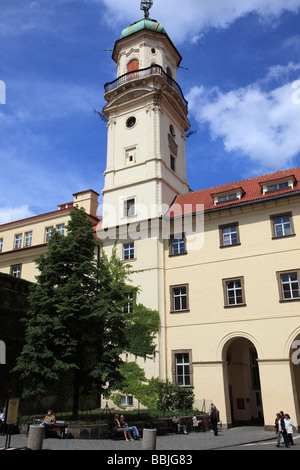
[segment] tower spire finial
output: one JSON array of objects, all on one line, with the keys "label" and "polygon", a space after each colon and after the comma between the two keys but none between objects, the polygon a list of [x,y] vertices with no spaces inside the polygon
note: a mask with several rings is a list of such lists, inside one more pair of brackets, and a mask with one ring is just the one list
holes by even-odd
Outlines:
[{"label": "tower spire finial", "polygon": [[147,0],[145,1],[141,1],[140,9],[144,11],[144,15],[146,19],[147,18],[149,17],[149,11],[153,4],[153,0]]}]

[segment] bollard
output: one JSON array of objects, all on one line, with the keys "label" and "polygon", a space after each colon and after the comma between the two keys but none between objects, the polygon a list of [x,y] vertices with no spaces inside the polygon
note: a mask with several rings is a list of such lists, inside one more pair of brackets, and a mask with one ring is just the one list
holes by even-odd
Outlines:
[{"label": "bollard", "polygon": [[156,438],[157,430],[155,429],[145,429],[143,430],[143,434],[142,449],[145,450],[156,450]]},{"label": "bollard", "polygon": [[41,450],[43,446],[43,441],[44,427],[39,425],[30,425],[29,429],[28,438],[27,448],[31,450]]}]

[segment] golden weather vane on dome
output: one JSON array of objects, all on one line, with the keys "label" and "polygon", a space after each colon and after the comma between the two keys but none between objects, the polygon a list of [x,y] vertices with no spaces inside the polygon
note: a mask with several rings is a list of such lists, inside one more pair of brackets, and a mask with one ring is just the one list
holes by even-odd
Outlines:
[{"label": "golden weather vane on dome", "polygon": [[149,0],[147,1],[141,1],[140,9],[144,11],[144,15],[146,19],[147,18],[149,17],[149,11],[153,4],[153,0]]}]

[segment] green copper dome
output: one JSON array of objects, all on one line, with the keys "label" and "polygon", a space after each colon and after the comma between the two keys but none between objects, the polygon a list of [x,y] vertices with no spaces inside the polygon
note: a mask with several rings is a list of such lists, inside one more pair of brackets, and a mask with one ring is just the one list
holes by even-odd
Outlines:
[{"label": "green copper dome", "polygon": [[120,39],[126,38],[127,37],[137,32],[145,29],[148,30],[160,33],[167,34],[166,31],[162,25],[155,20],[149,19],[150,18],[145,18],[143,19],[131,24],[130,26],[123,30]]}]

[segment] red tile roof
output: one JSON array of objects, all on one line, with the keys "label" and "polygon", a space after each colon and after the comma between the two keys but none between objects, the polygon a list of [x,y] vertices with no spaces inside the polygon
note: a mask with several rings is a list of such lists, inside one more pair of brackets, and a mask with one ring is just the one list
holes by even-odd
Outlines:
[{"label": "red tile roof", "polygon": [[[245,203],[265,200],[275,196],[298,192],[300,189],[300,167],[296,168],[283,171],[278,171],[274,173],[240,181],[235,183],[229,183],[215,187],[187,193],[176,197],[171,206],[167,214],[168,216],[173,217],[179,216],[183,214],[189,214],[197,211],[197,204],[204,204],[204,211],[218,210],[227,207],[238,206]],[[288,178],[294,181],[293,187],[288,187],[268,192],[263,195],[262,186],[265,183],[269,183]],[[215,204],[214,201],[214,195],[219,195],[230,191],[232,193],[235,189],[242,191],[241,199],[232,200]]]}]

